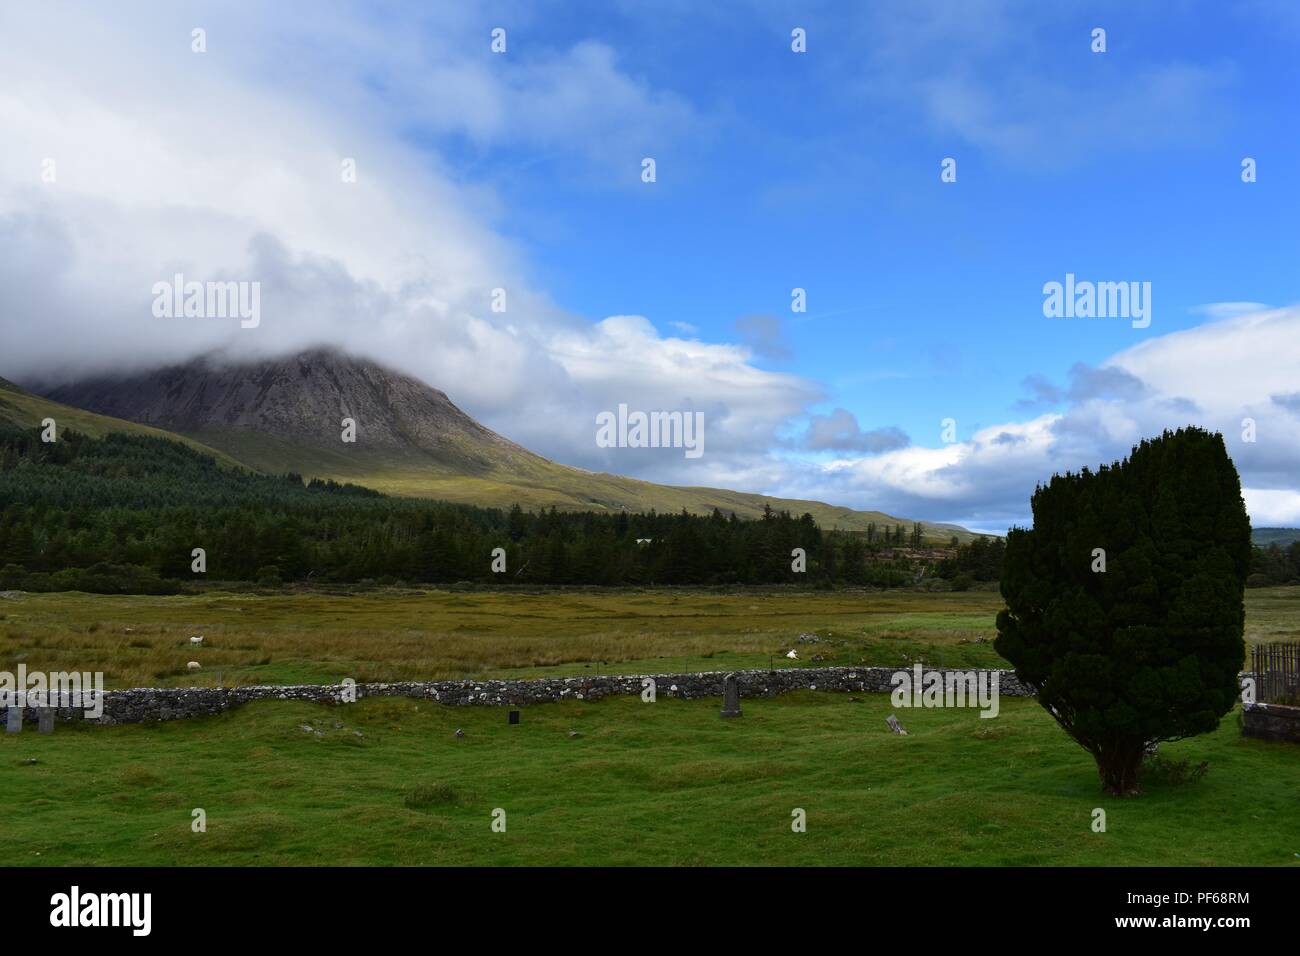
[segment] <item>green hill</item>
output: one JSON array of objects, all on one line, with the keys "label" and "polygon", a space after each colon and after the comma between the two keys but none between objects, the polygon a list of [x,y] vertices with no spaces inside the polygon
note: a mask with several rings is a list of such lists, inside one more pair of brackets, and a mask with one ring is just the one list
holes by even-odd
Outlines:
[{"label": "green hill", "polygon": [[[876,511],[861,511],[811,500],[779,498],[724,489],[662,485],[623,476],[586,471],[534,456],[531,460],[494,464],[472,474],[408,453],[371,451],[362,455],[235,429],[207,429],[189,433],[193,439],[224,451],[236,459],[262,471],[277,473],[292,471],[308,476],[363,485],[396,496],[424,498],[488,507],[508,507],[516,502],[527,510],[555,507],[563,511],[630,512],[711,513],[713,509],[751,519],[762,517],[765,506],[797,514],[810,513],[822,528],[865,532],[871,523],[879,529],[901,524],[911,529],[912,520]],[[954,524],[925,524],[927,539],[947,543],[953,536],[966,543],[978,535]]]},{"label": "green hill", "polygon": [[0,424],[11,424],[26,428],[39,427],[44,419],[50,418],[56,422],[56,432],[71,430],[97,438],[116,433],[171,439],[215,458],[220,465],[233,468],[243,467],[238,461],[223,452],[190,438],[160,429],[90,412],[28,393],[7,380],[0,378]]}]

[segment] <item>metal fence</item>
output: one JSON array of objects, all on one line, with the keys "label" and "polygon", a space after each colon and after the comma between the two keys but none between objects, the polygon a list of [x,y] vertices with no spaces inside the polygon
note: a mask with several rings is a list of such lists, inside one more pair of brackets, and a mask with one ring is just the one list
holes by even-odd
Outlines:
[{"label": "metal fence", "polygon": [[1300,642],[1277,642],[1253,645],[1251,655],[1252,669],[1256,682],[1256,700],[1262,703],[1272,703],[1300,705]]}]

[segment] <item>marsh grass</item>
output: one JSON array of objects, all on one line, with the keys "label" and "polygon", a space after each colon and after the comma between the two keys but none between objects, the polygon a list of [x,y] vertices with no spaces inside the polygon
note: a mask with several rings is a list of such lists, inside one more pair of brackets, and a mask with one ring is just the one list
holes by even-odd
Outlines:
[{"label": "marsh grass", "polygon": [[458,803],[459,796],[455,788],[447,784],[434,782],[418,784],[410,788],[406,793],[403,802],[406,807],[412,809],[420,809],[432,806]]},{"label": "marsh grass", "polygon": [[[76,593],[22,594],[2,600],[6,625],[0,641],[0,669],[12,670],[21,661],[31,670],[104,671],[107,686],[208,686],[259,683],[334,683],[348,676],[360,682],[498,676],[561,676],[825,665],[985,667],[1006,666],[993,649],[994,621],[1002,601],[995,592],[812,592],[776,589],[746,592],[559,590],[531,592],[377,590],[354,594],[306,592],[253,595],[216,592],[195,596],[107,596]],[[1300,587],[1247,591],[1247,637],[1251,642],[1300,636]],[[816,634],[817,643],[796,643],[804,633]],[[201,648],[188,644],[193,634],[205,636]],[[191,659],[202,663],[199,673],[185,669]],[[784,658],[790,648],[800,656],[796,663]]]},{"label": "marsh grass", "polygon": [[[217,592],[194,596],[105,596],[76,593],[24,594],[0,602],[8,618],[0,652],[0,667],[23,660],[29,669],[103,671],[108,686],[206,686],[257,683],[333,683],[347,676],[361,682],[466,677],[692,670],[844,664],[908,665],[918,659],[953,665],[998,666],[990,641],[999,599],[991,593],[823,592],[772,590],[751,592],[605,591],[478,592],[383,590],[356,594],[296,593],[253,595]],[[816,633],[822,640],[808,646],[795,643],[802,633]],[[794,665],[783,656],[795,647],[801,659]],[[188,644],[194,634],[204,635],[202,647]],[[203,665],[198,673],[185,669],[191,659]]]}]

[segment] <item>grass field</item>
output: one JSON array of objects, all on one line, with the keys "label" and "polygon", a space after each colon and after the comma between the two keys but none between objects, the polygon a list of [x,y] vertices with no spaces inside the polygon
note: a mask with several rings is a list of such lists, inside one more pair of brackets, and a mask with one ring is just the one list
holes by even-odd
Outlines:
[{"label": "grass field", "polygon": [[[887,732],[888,696],[798,692],[773,699],[746,700],[740,720],[720,719],[717,701],[623,698],[531,706],[513,728],[502,710],[377,697],[339,708],[284,702],[257,703],[219,717],[149,726],[59,728],[51,736],[0,737],[0,791],[10,795],[0,828],[9,864],[79,865],[420,864],[820,864],[1297,865],[1300,861],[1300,763],[1293,746],[1241,739],[1234,713],[1215,734],[1164,746],[1165,754],[1211,765],[1202,781],[1177,785],[1150,779],[1144,796],[1122,800],[1101,796],[1093,763],[1032,700],[1003,699],[1000,717],[985,721],[972,710],[901,710],[908,737]],[[206,812],[207,832],[191,832],[193,809]],[[1092,832],[1093,809],[1106,810],[1106,833]],[[495,808],[506,810],[506,833],[490,828]],[[806,833],[790,829],[795,808],[806,811]]]},{"label": "grass field", "polygon": [[[1000,598],[995,593],[823,592],[758,590],[740,593],[594,590],[529,593],[384,591],[334,596],[322,594],[167,596],[105,596],[71,593],[22,595],[0,602],[0,666],[25,662],[30,670],[103,670],[108,687],[236,683],[335,682],[347,676],[359,681],[512,675],[581,674],[602,666],[611,672],[696,670],[818,663],[906,664],[919,659],[953,665],[996,666],[999,660],[989,643]],[[817,633],[820,644],[796,644],[800,633]],[[198,660],[205,668],[196,676],[185,671],[188,660]],[[189,646],[193,633],[206,637],[202,649]],[[782,656],[793,647],[801,657],[797,664]]]},{"label": "grass field", "polygon": [[[1163,746],[1165,757],[1210,763],[1208,775],[1192,784],[1151,777],[1137,800],[1102,797],[1093,762],[1033,701],[1004,697],[998,719],[980,719],[976,710],[900,710],[908,737],[887,732],[888,695],[799,692],[745,703],[741,720],[719,719],[719,701],[623,698],[531,706],[513,728],[501,708],[445,707],[425,701],[373,697],[341,708],[285,701],[256,703],[214,718],[116,727],[60,725],[53,735],[0,735],[0,791],[12,796],[0,820],[0,838],[16,864],[1043,864],[1300,865],[1300,752],[1295,746],[1243,739],[1235,712],[1213,734]],[[776,667],[823,663],[1000,665],[990,641],[997,594],[768,592],[401,592],[163,597],[19,594],[0,599],[0,668],[106,670],[112,685],[359,680],[475,675],[672,671],[759,666],[794,646],[802,659]],[[1300,588],[1248,592],[1249,638],[1296,637]],[[791,832],[791,812],[807,811],[807,833]],[[195,807],[207,814],[207,832],[190,831]],[[506,810],[507,832],[490,830],[495,808]],[[1108,812],[1106,833],[1090,828],[1098,806]],[[206,664],[199,676],[184,675],[185,660]],[[208,639],[201,650],[187,644],[196,631]],[[819,643],[796,643],[800,633],[816,633]]]},{"label": "grass field", "polygon": [[[639,673],[818,664],[1004,666],[991,645],[1000,597],[994,592],[815,592],[770,590],[743,592],[677,591],[568,591],[520,592],[380,591],[349,595],[305,594],[253,595],[215,593],[198,596],[106,596],[72,593],[15,595],[0,601],[0,669],[101,671],[109,687],[321,682],[432,679],[454,677],[578,675],[602,669],[608,672]],[[1250,641],[1300,638],[1300,587],[1247,591],[1247,636]],[[802,633],[816,633],[818,644],[795,643]],[[193,633],[206,637],[202,649],[188,645]],[[190,659],[204,665],[196,675],[185,671]],[[800,656],[796,663],[782,656],[793,647]]]}]

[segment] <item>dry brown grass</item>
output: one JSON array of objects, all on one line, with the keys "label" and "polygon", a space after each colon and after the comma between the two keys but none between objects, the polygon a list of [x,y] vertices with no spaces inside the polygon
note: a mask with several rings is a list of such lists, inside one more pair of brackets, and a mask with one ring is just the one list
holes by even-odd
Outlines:
[{"label": "dry brown grass", "polygon": [[[22,594],[0,600],[0,669],[103,671],[109,687],[315,682],[433,679],[488,675],[709,670],[759,666],[797,666],[783,657],[791,647],[801,663],[905,665],[917,660],[957,666],[998,666],[991,642],[1000,597],[992,592],[945,593],[752,591],[731,593],[663,590],[504,592],[377,591],[358,594],[289,593],[274,595],[214,593],[197,596],[102,596],[77,593]],[[1257,640],[1295,634],[1300,588],[1248,591],[1248,639]],[[798,634],[818,634],[819,643],[796,643]],[[204,665],[198,674],[185,670],[190,659]],[[202,648],[188,644],[193,634],[205,636]]]}]

